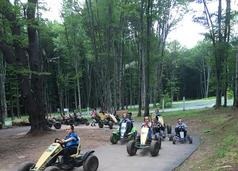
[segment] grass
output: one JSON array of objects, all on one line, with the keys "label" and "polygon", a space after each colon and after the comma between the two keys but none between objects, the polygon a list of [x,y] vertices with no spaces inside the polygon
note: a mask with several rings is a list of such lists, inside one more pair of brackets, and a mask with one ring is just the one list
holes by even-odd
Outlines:
[{"label": "grass", "polygon": [[196,128],[198,133],[201,138],[201,145],[198,149],[181,167],[175,170],[183,170],[204,171],[202,170],[211,171],[223,171],[238,170],[238,124],[238,112],[230,108],[215,110],[214,109],[198,111],[183,112],[179,114],[169,114],[167,119],[172,119],[172,115],[178,117],[180,116],[190,123],[193,122],[192,126],[188,124],[192,129]]}]

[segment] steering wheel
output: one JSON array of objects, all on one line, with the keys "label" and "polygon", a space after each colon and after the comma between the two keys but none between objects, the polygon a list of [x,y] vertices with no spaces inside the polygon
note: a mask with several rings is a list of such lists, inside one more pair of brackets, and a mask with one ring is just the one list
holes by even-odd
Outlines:
[{"label": "steering wheel", "polygon": [[57,143],[59,143],[63,148],[64,146],[64,142],[62,142],[62,140],[58,138],[56,138],[54,142]]}]

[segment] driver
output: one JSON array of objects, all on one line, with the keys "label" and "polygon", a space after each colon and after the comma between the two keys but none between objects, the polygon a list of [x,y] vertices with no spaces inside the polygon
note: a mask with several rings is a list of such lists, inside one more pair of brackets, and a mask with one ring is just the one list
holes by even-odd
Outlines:
[{"label": "driver", "polygon": [[186,124],[185,124],[181,118],[178,118],[177,123],[175,129],[176,136],[177,134],[178,136],[180,131],[184,131],[184,136],[186,137],[187,132],[187,128],[188,128]]},{"label": "driver", "polygon": [[61,140],[57,140],[55,141],[63,144],[64,144],[64,148],[62,152],[61,151],[60,155],[63,155],[64,161],[65,162],[67,163],[69,160],[70,155],[75,154],[77,152],[77,148],[80,142],[80,138],[74,131],[74,126],[72,125],[70,125],[66,127],[66,130],[67,134],[65,138]]},{"label": "driver", "polygon": [[151,124],[150,120],[148,116],[145,116],[144,119],[144,121],[141,127],[145,127],[150,129],[149,130],[148,134],[149,140],[152,140],[152,127],[151,129],[152,125],[152,122]]},{"label": "driver", "polygon": [[133,127],[133,122],[132,124],[131,118],[130,120],[127,113],[123,113],[122,120],[120,123],[119,131],[120,133],[120,130],[122,123],[126,123],[126,131],[124,135],[126,135],[131,131]]}]

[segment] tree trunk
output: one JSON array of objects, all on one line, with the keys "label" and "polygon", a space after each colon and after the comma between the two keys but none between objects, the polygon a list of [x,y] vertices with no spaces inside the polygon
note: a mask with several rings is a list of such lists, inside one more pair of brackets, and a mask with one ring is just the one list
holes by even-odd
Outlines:
[{"label": "tree trunk", "polygon": [[237,50],[236,57],[236,67],[235,82],[235,93],[233,94],[235,94],[233,106],[237,108],[238,108],[238,52]]},{"label": "tree trunk", "polygon": [[150,41],[152,25],[152,8],[153,0],[148,0],[147,3],[146,13],[147,25],[146,32],[147,30],[146,37],[146,49],[145,66],[145,85],[144,83],[145,87],[145,105],[144,116],[148,116],[149,114],[149,99],[150,91],[149,78],[150,74],[149,74],[150,56]]},{"label": "tree trunk", "polygon": [[40,73],[42,72],[42,61],[39,48],[39,41],[38,32],[35,26],[37,22],[35,18],[36,10],[36,8],[38,4],[38,0],[28,0],[27,14],[28,26],[27,24],[28,39],[29,45],[28,49],[29,55],[31,72],[30,79],[31,82],[29,87],[31,91],[27,94],[27,98],[26,100],[27,104],[26,107],[27,112],[29,115],[29,119],[31,124],[31,128],[30,132],[33,133],[37,133],[46,130],[48,130],[48,127],[45,118],[46,113],[45,106],[43,102],[43,77]]},{"label": "tree trunk", "polygon": [[3,125],[5,120],[5,119],[7,116],[7,104],[6,100],[5,85],[6,69],[5,63],[2,57],[0,52],[0,121]]}]

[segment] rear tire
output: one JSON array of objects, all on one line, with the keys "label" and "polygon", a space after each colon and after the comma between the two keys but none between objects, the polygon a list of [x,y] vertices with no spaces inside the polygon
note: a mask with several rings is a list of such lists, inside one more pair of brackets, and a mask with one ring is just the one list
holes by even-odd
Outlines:
[{"label": "rear tire", "polygon": [[127,147],[127,151],[130,156],[134,156],[136,154],[137,150],[136,145],[135,147],[135,142],[136,141],[132,140],[128,142]]},{"label": "rear tire", "polygon": [[19,166],[17,171],[29,171],[34,165],[34,163],[32,162],[25,162],[23,163]]},{"label": "rear tire", "polygon": [[175,144],[176,144],[176,136],[174,136],[172,140],[172,143]]},{"label": "rear tire", "polygon": [[112,134],[110,138],[111,143],[113,144],[117,144],[118,139],[117,139],[116,135]]},{"label": "rear tire", "polygon": [[85,161],[83,163],[83,167],[84,171],[96,171],[98,168],[99,162],[98,158],[94,155],[89,155]]},{"label": "rear tire", "polygon": [[108,124],[110,129],[113,129],[113,122],[111,121],[110,120]]},{"label": "rear tire", "polygon": [[150,147],[150,151],[152,156],[157,156],[159,152],[160,146],[158,141],[152,141]]},{"label": "rear tire", "polygon": [[103,122],[100,121],[98,122],[99,128],[103,128],[104,124],[103,126]]},{"label": "rear tire", "polygon": [[60,129],[61,127],[61,123],[57,122],[54,124],[55,129]]},{"label": "rear tire", "polygon": [[191,138],[188,134],[187,138],[189,142],[189,144],[192,144],[193,142],[192,136]]},{"label": "rear tire", "polygon": [[47,167],[44,171],[60,171],[60,169],[56,166],[51,166]]},{"label": "rear tire", "polygon": [[167,134],[171,134],[172,132],[172,127],[169,125],[167,125]]}]

